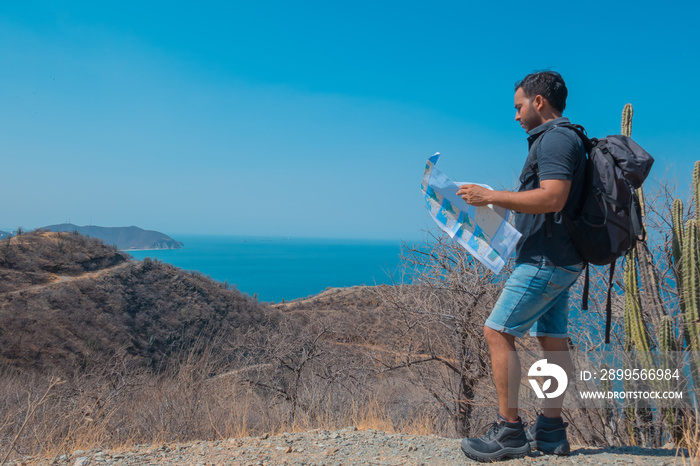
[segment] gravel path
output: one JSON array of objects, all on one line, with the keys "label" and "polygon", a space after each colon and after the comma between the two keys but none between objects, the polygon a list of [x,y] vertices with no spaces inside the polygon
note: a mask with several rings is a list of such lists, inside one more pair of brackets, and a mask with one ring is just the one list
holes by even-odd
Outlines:
[{"label": "gravel path", "polygon": [[[434,465],[438,466],[447,465],[478,464],[466,458],[461,452],[459,439],[386,433],[372,430],[359,431],[352,427],[336,431],[317,430],[301,433],[285,433],[273,436],[251,437],[218,441],[201,441],[177,444],[166,444],[158,446],[142,445],[123,451],[78,451],[52,459],[29,458],[11,463],[16,466],[39,464],[67,466],[138,465],[271,465]],[[600,465],[682,465],[685,461],[672,449],[613,448],[599,449],[574,447],[570,457],[543,456],[533,453],[525,458],[503,462],[508,465],[572,465],[577,464]]]}]

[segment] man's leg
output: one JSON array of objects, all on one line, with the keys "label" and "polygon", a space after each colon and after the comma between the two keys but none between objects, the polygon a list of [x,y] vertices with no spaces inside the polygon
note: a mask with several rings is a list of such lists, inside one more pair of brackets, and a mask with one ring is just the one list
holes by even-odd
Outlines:
[{"label": "man's leg", "polygon": [[530,452],[530,446],[524,429],[524,425],[518,414],[518,395],[521,371],[519,359],[515,350],[515,337],[522,337],[545,310],[548,301],[542,297],[553,271],[541,265],[517,264],[513,272],[506,282],[503,290],[485,324],[484,334],[491,353],[493,374],[499,402],[499,414],[497,420],[482,438],[472,437],[463,439],[461,447],[466,456],[479,461],[494,461],[502,459],[523,457]]},{"label": "man's leg", "polygon": [[[558,365],[564,369],[568,377],[572,375],[573,366],[569,350],[567,338],[559,338],[544,336],[537,336],[538,340],[544,352],[544,356],[549,363],[553,363]],[[545,398],[544,403],[543,416],[550,418],[557,418],[561,417],[561,410],[564,398],[563,394],[556,398]]]},{"label": "man's leg", "polygon": [[495,461],[508,458],[521,458],[530,452],[530,446],[524,429],[524,425],[518,414],[517,401],[520,382],[520,365],[514,345],[515,336],[484,326],[484,334],[490,349],[492,361],[493,375],[499,401],[499,418],[484,436],[479,438],[466,438],[462,440],[461,448],[467,457],[480,461]]},{"label": "man's leg", "polygon": [[493,376],[499,403],[499,414],[508,421],[513,422],[518,421],[518,395],[521,373],[520,362],[514,345],[515,337],[505,332],[499,332],[489,327],[484,326],[484,335],[490,350]]},{"label": "man's leg", "polygon": [[[533,448],[544,452],[559,455],[570,455],[570,445],[567,438],[566,429],[567,425],[561,417],[561,411],[564,394],[556,398],[545,398],[543,411],[527,431],[527,437]],[[563,368],[568,376],[572,375],[573,366],[569,351],[567,338],[562,338],[541,335],[537,337],[548,362],[556,364]]]}]

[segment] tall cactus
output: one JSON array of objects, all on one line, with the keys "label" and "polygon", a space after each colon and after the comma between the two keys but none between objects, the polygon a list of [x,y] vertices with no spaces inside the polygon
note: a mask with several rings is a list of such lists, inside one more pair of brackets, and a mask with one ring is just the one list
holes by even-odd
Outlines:
[{"label": "tall cactus", "polygon": [[[671,212],[672,216],[672,238],[671,251],[679,309],[682,317],[682,338],[685,342],[685,349],[695,352],[700,351],[700,285],[699,271],[700,263],[700,246],[698,242],[699,231],[698,220],[700,216],[700,160],[694,165],[692,184],[695,219],[690,219],[684,224],[684,204],[679,198],[673,201]],[[691,357],[689,361],[690,369],[695,387],[700,387],[700,369],[695,358]]]},{"label": "tall cactus", "polygon": [[695,212],[696,219],[700,219],[700,214],[699,210],[700,208],[700,161],[696,161],[694,168],[692,182],[694,192],[694,196]]},{"label": "tall cactus", "polygon": [[[659,282],[653,258],[646,242],[638,242],[635,248],[635,261],[629,256],[624,267],[639,267],[639,278],[637,287],[642,288],[639,292],[639,312],[645,326],[657,327],[663,317],[667,313],[661,297]],[[629,103],[623,108],[621,126],[621,131],[624,136],[630,137],[632,132],[633,107]],[[641,186],[637,191],[643,219],[645,212],[645,204]],[[625,288],[629,289],[626,283]]]},{"label": "tall cactus", "polygon": [[624,300],[626,339],[625,346],[627,351],[634,349],[641,352],[649,352],[651,349],[651,341],[647,325],[642,314],[642,308],[636,264],[636,253],[634,249],[627,254],[627,263],[624,270],[625,296]]},{"label": "tall cactus", "polygon": [[632,104],[628,103],[623,107],[621,126],[621,134],[630,138],[632,130],[633,109]]},{"label": "tall cactus", "polygon": [[[625,294],[624,298],[625,324],[625,351],[634,351],[634,357],[624,365],[648,369],[656,368],[651,353],[653,343],[643,308],[654,310],[653,314],[659,318],[664,312],[653,262],[651,255],[645,243],[641,242],[627,254],[624,267],[623,279]],[[646,444],[654,435],[653,430],[653,413],[648,403],[636,402],[625,410],[625,422],[630,439],[636,444]],[[626,104],[623,110],[622,116],[621,131],[624,136],[631,137],[633,109],[631,104]],[[637,190],[643,218],[645,211],[642,189]],[[631,388],[629,381],[622,381],[625,389]]]},{"label": "tall cactus", "polygon": [[691,219],[686,223],[683,242],[683,256],[681,260],[682,268],[684,313],[686,328],[686,339],[688,346],[691,351],[696,351],[700,350],[700,341],[698,340],[700,332],[700,315],[699,311],[700,305],[700,277],[698,273],[698,268],[700,265],[700,252],[698,246],[698,224],[695,219]]},{"label": "tall cactus", "polygon": [[700,160],[694,166],[692,185],[696,217],[683,224],[683,202],[679,199],[674,200],[672,210],[672,256],[680,310],[683,315],[685,343],[690,351],[700,351],[700,320],[700,289],[700,279],[699,275],[700,259],[700,245],[698,245],[698,210],[700,206]]},{"label": "tall cactus", "polygon": [[[682,337],[677,342],[677,350],[700,351],[699,292],[700,280],[698,276],[700,261],[700,247],[698,243],[699,229],[698,225],[700,201],[700,160],[694,166],[692,185],[695,218],[684,222],[684,203],[679,199],[675,199],[672,204],[671,213],[672,218],[671,227],[671,257],[680,314],[678,321],[682,328]],[[678,438],[681,434],[678,427],[683,414],[680,410],[674,413],[670,410],[664,409],[667,422],[673,424],[669,429],[674,438]],[[700,370],[697,359],[690,356],[689,364],[694,386],[700,388]],[[661,345],[662,337],[668,331],[662,328],[659,340]],[[661,346],[662,351],[667,348]]]},{"label": "tall cactus", "polygon": [[684,227],[683,224],[683,202],[679,199],[674,199],[672,206],[672,252],[673,270],[676,280],[677,295],[681,312],[685,312],[683,288],[683,283],[682,264]]},{"label": "tall cactus", "polygon": [[[621,134],[624,136],[631,137],[632,131],[632,123],[634,112],[633,107],[629,102],[623,108],[621,124]],[[640,203],[642,215],[643,216],[645,212],[644,207],[644,202],[641,188],[638,188],[637,191]]]},{"label": "tall cactus", "polygon": [[[684,207],[683,201],[676,199],[672,203],[671,252],[672,265],[679,306],[675,309],[668,305],[668,300],[662,299],[662,288],[659,284],[658,263],[645,242],[638,242],[635,248],[629,252],[624,263],[624,348],[631,353],[624,368],[669,369],[678,368],[677,351],[700,351],[700,160],[694,165],[692,208]],[[647,430],[658,413],[662,414],[664,430],[675,439],[680,438],[683,412],[679,407],[666,406],[656,403],[657,411],[650,405],[643,403],[635,403],[623,410],[625,423],[632,443],[644,444],[652,438],[661,441],[661,431]],[[631,136],[633,109],[628,103],[623,110],[621,126],[623,135]],[[700,389],[700,362],[691,357],[689,363],[695,390]],[[669,380],[648,381],[650,388],[657,390],[669,390],[675,388]],[[638,193],[643,216],[646,211],[641,189]],[[623,388],[632,390],[632,386],[623,380]],[[610,412],[605,407],[603,411],[606,420]]]},{"label": "tall cactus", "polygon": [[683,212],[684,206],[682,200],[678,199],[674,199],[672,206],[672,257],[677,268],[681,258],[683,237]]},{"label": "tall cactus", "polygon": [[[642,312],[643,308],[651,309],[660,317],[664,312],[652,259],[648,249],[644,243],[638,243],[635,249],[629,252],[626,258],[623,275],[625,294],[625,327],[626,341],[625,345],[628,350],[633,347],[640,351],[649,351],[652,344],[647,323]],[[623,109],[621,127],[621,131],[624,136],[630,137],[632,129],[633,107],[628,102]],[[641,187],[637,191],[642,207],[642,214],[644,213]],[[638,264],[641,277],[641,288],[639,281],[637,271]]]}]

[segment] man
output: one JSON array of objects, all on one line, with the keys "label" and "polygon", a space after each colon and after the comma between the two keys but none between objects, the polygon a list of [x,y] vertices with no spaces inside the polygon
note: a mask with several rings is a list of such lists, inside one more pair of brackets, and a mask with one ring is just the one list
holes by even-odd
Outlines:
[{"label": "man", "polygon": [[530,451],[530,445],[547,453],[568,454],[570,449],[561,415],[562,397],[545,399],[544,409],[533,426],[525,432],[523,423],[518,414],[518,391],[520,383],[521,369],[514,342],[529,329],[531,335],[536,336],[549,362],[557,364],[570,374],[572,366],[567,343],[568,292],[583,268],[582,259],[576,251],[560,214],[562,210],[573,214],[582,192],[585,160],[585,151],[582,141],[572,129],[558,125],[570,122],[562,117],[568,92],[562,77],[556,72],[544,71],[528,75],[515,86],[515,119],[528,133],[529,152],[520,179],[520,187],[517,192],[489,190],[475,185],[462,185],[458,193],[467,203],[477,206],[493,204],[515,211],[515,226],[522,234],[516,251],[516,265],[484,327],[484,334],[491,353],[493,374],[499,403],[498,419],[484,437],[462,440],[462,449],[466,455],[476,460],[485,461],[524,456]]}]

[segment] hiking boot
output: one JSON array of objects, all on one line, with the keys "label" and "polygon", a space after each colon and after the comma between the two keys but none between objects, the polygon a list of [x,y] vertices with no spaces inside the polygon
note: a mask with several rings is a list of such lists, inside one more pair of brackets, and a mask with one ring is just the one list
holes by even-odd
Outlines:
[{"label": "hiking boot", "polygon": [[560,455],[570,455],[570,445],[567,439],[566,432],[567,423],[563,422],[562,418],[548,418],[540,414],[535,422],[526,432],[527,439],[530,443],[531,447],[546,453]]},{"label": "hiking boot", "polygon": [[498,422],[494,422],[484,436],[480,438],[464,438],[461,443],[461,448],[465,455],[470,458],[481,462],[494,461],[510,458],[522,458],[530,452],[530,446],[526,437],[523,424],[521,419],[515,422],[509,422],[499,414],[498,417]]}]

